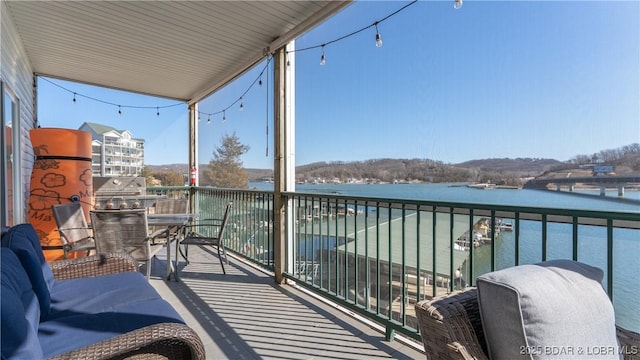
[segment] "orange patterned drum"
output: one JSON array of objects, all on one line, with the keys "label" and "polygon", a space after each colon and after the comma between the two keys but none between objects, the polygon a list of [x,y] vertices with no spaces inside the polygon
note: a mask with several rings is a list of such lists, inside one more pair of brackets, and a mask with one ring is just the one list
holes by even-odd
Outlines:
[{"label": "orange patterned drum", "polygon": [[[34,150],[35,160],[31,177],[28,215],[30,223],[34,226],[42,244],[46,261],[55,261],[63,258],[62,244],[51,208],[52,205],[74,202],[80,202],[87,219],[93,203],[92,174],[91,166],[92,140],[90,133],[77,130],[53,128],[37,128],[30,131],[31,142]],[[68,257],[76,257],[83,256],[82,252],[70,253]]]}]

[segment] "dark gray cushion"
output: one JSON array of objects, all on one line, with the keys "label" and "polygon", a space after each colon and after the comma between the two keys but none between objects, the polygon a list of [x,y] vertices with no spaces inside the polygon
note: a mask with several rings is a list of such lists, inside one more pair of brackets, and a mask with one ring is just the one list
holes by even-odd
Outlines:
[{"label": "dark gray cushion", "polygon": [[614,310],[612,305],[601,284],[603,273],[600,269],[581,263],[569,260],[554,260],[532,265],[523,265],[505,269],[480,276],[477,280],[479,306],[489,354],[491,359],[619,359]]},{"label": "dark gray cushion", "polygon": [[56,281],[51,292],[51,306],[48,316],[43,320],[47,321],[57,318],[79,313],[88,314],[94,314],[111,310],[137,303],[161,299],[161,297],[154,288],[150,286],[144,275],[138,272],[126,272],[101,276]]},{"label": "dark gray cushion", "polygon": [[44,357],[37,335],[40,313],[40,307],[28,277],[18,258],[10,249],[0,247],[0,264],[1,270],[0,279],[1,283],[0,296],[1,307],[0,314],[0,335],[1,355],[2,359],[40,359]]},{"label": "dark gray cushion", "polygon": [[40,306],[41,318],[45,318],[49,312],[50,306],[50,291],[55,280],[50,266],[45,260],[38,236],[35,230],[31,224],[26,223],[16,225],[8,229],[8,231],[2,235],[1,242],[1,246],[9,248],[17,255],[30,280],[34,291],[39,301]]}]

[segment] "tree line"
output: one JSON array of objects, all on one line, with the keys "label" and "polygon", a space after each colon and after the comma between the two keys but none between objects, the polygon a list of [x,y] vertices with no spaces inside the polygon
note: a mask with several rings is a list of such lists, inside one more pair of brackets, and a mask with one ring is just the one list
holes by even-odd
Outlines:
[{"label": "tree line", "polygon": [[[640,171],[640,144],[635,143],[615,149],[604,150],[590,155],[577,155],[569,161],[563,162],[552,159],[530,158],[511,158],[473,160],[458,164],[446,164],[441,161],[426,159],[373,159],[362,161],[344,162],[338,161],[313,163],[296,167],[296,181],[307,182],[338,180],[345,183],[352,180],[378,182],[420,182],[443,183],[449,182],[494,183],[500,185],[521,186],[530,178],[551,172],[573,169],[577,166],[589,164],[606,164],[615,166],[618,172],[627,172]],[[200,185],[227,188],[248,188],[249,180],[258,180],[249,177],[240,158],[251,148],[241,142],[234,132],[232,135],[223,135],[220,146],[215,149],[209,162],[205,168],[200,170]],[[159,181],[163,186],[184,185],[188,180],[184,174],[173,172],[150,172],[146,168],[142,175],[147,177],[147,184]],[[263,176],[265,171],[259,171]]]},{"label": "tree line", "polygon": [[614,149],[608,149],[589,155],[577,155],[568,162],[576,165],[595,164],[622,165],[631,167],[635,171],[640,171],[640,143],[634,143],[629,145],[624,146]]}]

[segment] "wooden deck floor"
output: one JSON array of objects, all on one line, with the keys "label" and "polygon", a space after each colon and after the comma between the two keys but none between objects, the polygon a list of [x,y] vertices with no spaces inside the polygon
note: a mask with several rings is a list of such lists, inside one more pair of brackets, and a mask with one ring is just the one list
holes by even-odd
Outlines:
[{"label": "wooden deck floor", "polygon": [[384,334],[292,286],[276,284],[272,277],[230,257],[230,264],[226,266],[227,274],[223,275],[217,258],[211,250],[190,247],[190,264],[186,267],[181,263],[181,282],[166,281],[162,278],[166,263],[162,254],[153,262],[151,283],[167,301],[173,305],[186,321],[200,336],[206,348],[207,359],[424,359],[425,355],[421,351],[421,346],[408,346],[397,340],[390,342],[385,341]]}]

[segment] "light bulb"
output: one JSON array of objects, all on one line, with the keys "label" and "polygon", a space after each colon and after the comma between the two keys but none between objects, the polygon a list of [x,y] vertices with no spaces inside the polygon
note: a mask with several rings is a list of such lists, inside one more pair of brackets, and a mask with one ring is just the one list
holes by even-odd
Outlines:
[{"label": "light bulb", "polygon": [[382,47],[383,43],[379,32],[378,29],[377,24],[375,24],[376,34],[375,43],[377,48],[378,47]]},{"label": "light bulb", "polygon": [[118,109],[118,113],[121,117],[122,113],[121,108],[122,107],[118,106],[119,110]]},{"label": "light bulb", "polygon": [[223,112],[223,117],[222,122],[226,122],[226,114],[224,110]]},{"label": "light bulb", "polygon": [[159,112],[159,108],[157,106],[157,114],[158,118],[160,114]]},{"label": "light bulb", "polygon": [[73,102],[75,105],[76,101],[76,93],[74,93],[73,98]]},{"label": "light bulb", "polygon": [[459,9],[461,8],[463,4],[463,0],[454,0],[454,9]]},{"label": "light bulb", "polygon": [[325,58],[324,50],[321,56],[320,63],[320,65],[325,65],[326,61],[326,56]]},{"label": "light bulb", "polygon": [[211,122],[210,116],[209,115],[207,122],[209,125]]},{"label": "light bulb", "polygon": [[243,103],[244,102],[241,102],[239,107],[239,111],[243,111],[244,108]]}]

